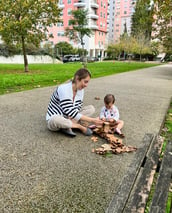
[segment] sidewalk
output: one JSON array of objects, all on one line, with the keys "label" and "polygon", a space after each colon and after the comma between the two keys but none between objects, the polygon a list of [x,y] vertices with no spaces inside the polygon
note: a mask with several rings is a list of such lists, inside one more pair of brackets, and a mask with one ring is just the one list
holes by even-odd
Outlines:
[{"label": "sidewalk", "polygon": [[[68,212],[97,213],[101,213],[105,212],[113,197],[114,193],[135,156],[135,153],[126,153],[109,157],[104,157],[91,152],[92,148],[98,147],[105,141],[99,138],[98,143],[91,142],[91,137],[87,137],[77,132],[77,137],[73,138],[69,138],[59,133],[51,132],[46,129],[45,115],[50,96],[55,87],[48,87],[28,91],[0,96],[0,200],[0,212],[20,213],[27,212],[56,212],[63,213]],[[116,103],[120,111],[121,117],[125,122],[124,129],[125,139],[123,144],[140,147],[145,133],[158,134],[163,120],[169,105],[172,94],[172,65],[163,65],[161,66],[104,77],[91,80],[88,87],[85,91],[84,105],[93,104],[96,108],[95,116],[97,116],[103,104],[103,98],[106,93],[113,93],[116,98]],[[98,96],[101,100],[94,100]]]}]

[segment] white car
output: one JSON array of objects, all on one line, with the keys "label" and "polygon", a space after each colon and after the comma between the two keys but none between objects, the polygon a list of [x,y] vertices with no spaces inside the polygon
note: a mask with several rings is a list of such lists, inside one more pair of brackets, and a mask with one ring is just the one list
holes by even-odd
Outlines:
[{"label": "white car", "polygon": [[78,55],[73,55],[73,56],[69,58],[70,63],[71,62],[80,61],[80,56]]}]

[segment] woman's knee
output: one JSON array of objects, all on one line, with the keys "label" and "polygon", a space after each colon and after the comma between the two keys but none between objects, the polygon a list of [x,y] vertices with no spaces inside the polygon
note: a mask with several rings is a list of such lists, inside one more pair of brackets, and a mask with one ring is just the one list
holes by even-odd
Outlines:
[{"label": "woman's knee", "polygon": [[89,105],[89,109],[92,114],[96,113],[95,112],[95,107],[93,105]]},{"label": "woman's knee", "polygon": [[71,120],[67,119],[62,116],[58,115],[53,115],[48,121],[47,126],[49,130],[53,131],[57,131],[62,128],[70,128],[72,127],[72,123]]},{"label": "woman's knee", "polygon": [[95,112],[95,107],[93,105],[90,105],[83,107],[81,111],[81,114],[88,116],[90,116],[94,114]]}]

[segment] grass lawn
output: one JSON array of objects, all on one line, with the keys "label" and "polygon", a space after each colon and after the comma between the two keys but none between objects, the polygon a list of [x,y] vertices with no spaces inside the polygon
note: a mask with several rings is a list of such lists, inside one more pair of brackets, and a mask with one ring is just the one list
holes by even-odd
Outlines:
[{"label": "grass lawn", "polygon": [[[55,85],[59,84],[71,78],[77,69],[82,67],[82,63],[69,63],[65,64],[29,64],[29,72],[25,74],[23,65],[17,64],[0,64],[0,95],[8,93],[21,91],[36,88]],[[87,68],[91,71],[93,79],[94,78],[124,72],[145,68],[155,66],[159,64],[146,63],[136,62],[114,62],[104,62],[88,63]]]}]

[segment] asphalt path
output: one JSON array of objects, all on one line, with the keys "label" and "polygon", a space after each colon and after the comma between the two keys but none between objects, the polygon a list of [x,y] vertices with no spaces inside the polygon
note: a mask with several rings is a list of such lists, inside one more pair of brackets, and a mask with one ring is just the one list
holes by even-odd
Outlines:
[{"label": "asphalt path", "polygon": [[[26,212],[64,212],[101,213],[105,212],[111,200],[128,168],[135,156],[135,152],[104,157],[91,152],[92,149],[98,147],[106,141],[99,138],[97,143],[92,142],[90,137],[85,136],[78,132],[76,138],[70,138],[60,133],[51,132],[46,128],[45,116],[50,97],[55,87],[46,87],[22,92],[4,95],[0,95],[0,200],[0,212],[11,212],[15,213]],[[116,103],[120,112],[121,118],[125,123],[123,131],[126,137],[123,141],[126,145],[135,146],[139,148],[146,133],[157,135],[159,131],[170,102],[172,94],[172,65],[168,64],[150,68],[103,77],[91,80],[85,91],[84,105],[92,104],[97,108],[94,116],[98,116],[100,109],[103,105],[103,98],[106,93],[113,93],[116,98]],[[95,97],[100,97],[100,100],[96,100]]]}]

